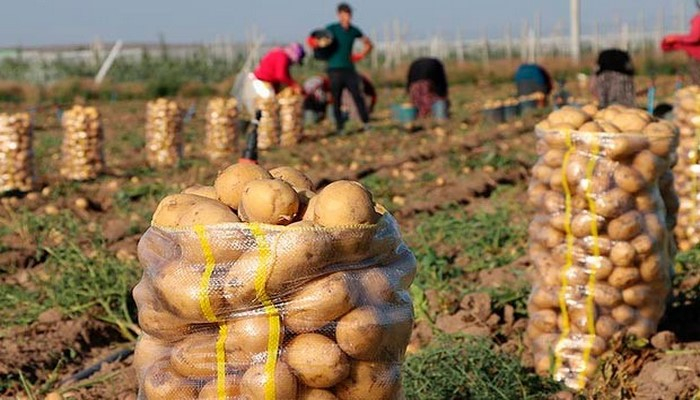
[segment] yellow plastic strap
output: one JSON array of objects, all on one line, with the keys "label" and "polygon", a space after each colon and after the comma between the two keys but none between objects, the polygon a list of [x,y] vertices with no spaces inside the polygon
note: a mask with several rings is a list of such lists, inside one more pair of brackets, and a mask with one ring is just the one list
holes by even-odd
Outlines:
[{"label": "yellow plastic strap", "polygon": [[[205,259],[205,269],[200,281],[199,300],[201,310],[205,317],[210,322],[217,322],[217,319],[211,307],[209,295],[210,280],[216,264],[210,244],[207,238],[205,229],[203,225],[196,225],[194,228],[199,240],[201,249]],[[227,336],[228,326],[224,323],[219,323],[219,335],[216,343],[217,383],[217,400],[226,400],[226,362],[225,343]]]},{"label": "yellow plastic strap", "polygon": [[259,262],[254,283],[257,296],[261,302],[268,317],[269,326],[269,330],[267,352],[267,359],[264,367],[264,371],[266,376],[266,381],[264,390],[265,394],[265,400],[276,400],[275,375],[279,342],[281,334],[281,325],[278,311],[266,292],[266,287],[272,252],[267,241],[265,233],[257,223],[250,223],[250,229],[256,241],[259,254]]},{"label": "yellow plastic strap", "polygon": [[[585,307],[587,322],[588,339],[583,352],[583,364],[586,368],[578,375],[578,385],[581,389],[586,385],[586,381],[588,373],[588,364],[590,360],[591,350],[596,336],[595,323],[595,313],[594,294],[597,270],[600,266],[596,264],[590,271],[589,279],[586,292]],[[586,178],[589,183],[586,188],[585,194],[591,216],[591,229],[592,245],[593,254],[597,264],[600,262],[599,234],[597,224],[597,219],[598,215],[594,196],[590,182],[594,176],[596,164],[600,153],[600,145],[596,135],[590,150],[591,156],[588,162],[586,173]]]},{"label": "yellow plastic strap", "polygon": [[555,349],[555,363],[554,372],[558,371],[562,367],[563,361],[558,350],[559,344],[569,336],[570,332],[570,320],[566,300],[567,289],[569,284],[568,279],[568,273],[573,264],[573,251],[574,237],[571,226],[572,216],[572,193],[569,184],[566,172],[569,162],[571,156],[575,150],[573,144],[570,130],[564,130],[567,149],[562,164],[562,184],[565,194],[565,219],[564,224],[566,235],[566,247],[565,264],[561,271],[560,277],[561,281],[561,285],[558,297],[560,309],[562,313],[562,331]]}]

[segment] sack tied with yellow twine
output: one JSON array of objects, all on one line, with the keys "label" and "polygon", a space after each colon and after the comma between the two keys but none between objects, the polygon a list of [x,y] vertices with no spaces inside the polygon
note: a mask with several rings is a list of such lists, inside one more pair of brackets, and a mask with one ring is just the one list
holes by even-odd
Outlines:
[{"label": "sack tied with yellow twine", "polygon": [[537,127],[539,160],[533,168],[528,194],[536,213],[529,227],[530,244],[529,253],[533,263],[533,289],[528,303],[529,321],[525,340],[533,351],[537,373],[552,374],[573,389],[582,389],[597,370],[599,357],[610,348],[610,341],[627,335],[650,339],[664,313],[671,286],[672,261],[676,251],[672,236],[678,202],[673,187],[673,177],[670,171],[677,143],[677,133],[671,124],[656,121],[649,115],[637,110],[615,106],[589,114],[569,107],[553,113]]},{"label": "sack tied with yellow twine", "polygon": [[[400,367],[413,326],[413,307],[407,290],[416,272],[416,260],[403,242],[396,221],[382,208],[373,223],[322,226],[324,208],[331,202],[323,191],[315,196],[296,186],[313,200],[300,209],[286,226],[250,221],[253,210],[236,210],[244,221],[213,224],[203,215],[198,221],[191,207],[178,216],[164,216],[162,205],[156,212],[152,226],[141,239],[138,253],[145,273],[133,292],[139,311],[139,323],[144,332],[137,345],[134,362],[140,382],[140,399],[303,399],[310,395],[341,399],[402,399]],[[215,200],[190,193],[207,194],[206,187],[198,187],[174,198],[191,201],[194,208]],[[242,208],[248,190],[239,203]]]},{"label": "sack tied with yellow twine", "polygon": [[691,86],[678,91],[676,95],[674,110],[674,121],[680,131],[680,141],[678,151],[678,162],[674,169],[675,177],[675,187],[680,199],[680,205],[677,225],[674,231],[679,249],[683,251],[689,250],[700,243],[700,114],[700,86]]}]

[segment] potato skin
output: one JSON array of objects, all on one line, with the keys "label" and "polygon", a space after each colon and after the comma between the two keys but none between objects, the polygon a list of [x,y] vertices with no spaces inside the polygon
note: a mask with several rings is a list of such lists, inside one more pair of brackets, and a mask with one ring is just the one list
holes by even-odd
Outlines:
[{"label": "potato skin", "polygon": [[166,197],[160,202],[153,215],[152,221],[152,225],[156,226],[172,228],[184,228],[191,227],[198,224],[205,225],[240,222],[239,218],[227,207],[220,202],[197,195],[191,194],[174,194]]},{"label": "potato skin", "polygon": [[175,399],[192,400],[197,399],[197,390],[196,383],[188,380],[184,377],[178,374],[165,362],[161,362],[153,365],[146,370],[142,388],[146,398],[150,400],[168,400]]},{"label": "potato skin", "polygon": [[244,186],[240,202],[238,208],[238,215],[240,219],[246,222],[255,222],[278,225],[287,225],[293,222],[299,209],[300,202],[296,191],[287,182],[277,179],[260,179],[249,182]]},{"label": "potato skin", "polygon": [[[251,400],[265,400],[265,386],[267,381],[267,377],[264,369],[265,365],[255,365],[246,371],[241,380],[241,393],[247,398]],[[278,362],[276,368],[274,376],[275,382],[275,399],[296,399],[297,395],[298,385],[297,381],[290,369],[284,362]]]},{"label": "potato skin", "polygon": [[357,361],[352,363],[350,370],[350,376],[345,380],[336,386],[336,395],[339,400],[373,399],[374,400],[394,400],[400,392],[401,386],[400,364],[390,363],[379,363],[371,362]]},{"label": "potato skin", "polygon": [[316,196],[317,200],[314,205],[315,222],[320,225],[326,227],[330,227],[363,224],[373,224],[377,222],[379,217],[374,208],[374,203],[371,193],[358,182],[350,181],[336,181],[327,186]]},{"label": "potato skin", "polygon": [[265,169],[255,164],[244,164],[233,164],[220,172],[215,181],[214,186],[220,201],[231,208],[236,209],[239,205],[244,187],[248,182],[259,179],[272,179],[272,175]]},{"label": "potato skin", "polygon": [[269,171],[272,177],[283,180],[288,183],[297,190],[307,190],[312,191],[314,188],[312,181],[304,174],[300,171],[292,167],[286,166],[275,168]]},{"label": "potato skin", "polygon": [[346,378],[349,373],[350,365],[348,357],[335,342],[320,334],[312,333],[308,334],[302,334],[296,337],[286,345],[284,359],[303,384],[313,388],[330,388]]},{"label": "potato skin", "polygon": [[[240,384],[241,378],[237,375],[226,375],[225,380],[225,391],[226,399],[232,399],[241,395],[241,389]],[[198,400],[218,400],[218,384],[216,379],[213,379],[203,386],[198,395]]]},{"label": "potato skin", "polygon": [[299,394],[298,400],[337,400],[337,398],[332,392],[325,390],[321,389],[309,388],[303,388]]},{"label": "potato skin", "polygon": [[354,307],[357,301],[357,289],[354,283],[345,272],[338,272],[311,282],[306,285],[290,298],[285,310],[283,321],[286,327],[297,333],[314,331],[322,327],[344,315]]},{"label": "potato skin", "polygon": [[162,341],[147,334],[142,334],[139,338],[136,344],[132,364],[140,380],[143,376],[147,367],[156,362],[166,360],[170,357],[171,347],[168,343]]},{"label": "potato skin", "polygon": [[182,191],[182,194],[189,194],[196,195],[207,198],[213,200],[218,200],[218,196],[214,187],[212,186],[196,185],[189,187]]}]

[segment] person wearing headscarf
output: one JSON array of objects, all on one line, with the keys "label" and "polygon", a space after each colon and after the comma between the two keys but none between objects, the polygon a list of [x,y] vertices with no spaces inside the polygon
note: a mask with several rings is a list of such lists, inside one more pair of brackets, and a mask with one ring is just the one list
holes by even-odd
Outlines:
[{"label": "person wearing headscarf", "polygon": [[434,104],[439,101],[443,101],[448,102],[448,84],[445,69],[443,64],[439,59],[424,57],[414,60],[410,65],[407,78],[407,90],[413,104],[418,110],[418,115],[422,118],[427,117],[432,114],[432,109]]},{"label": "person wearing headscarf", "polygon": [[[688,69],[693,83],[700,86],[700,11],[693,18],[690,23],[690,32],[685,35],[681,35],[675,34],[664,37],[661,44],[662,50],[667,52],[674,51],[685,51],[690,59]],[[700,1],[696,0],[696,4],[700,10]]]},{"label": "person wearing headscarf", "polygon": [[545,68],[537,64],[521,64],[516,72],[514,79],[516,84],[517,92],[518,96],[527,96],[536,93],[543,93],[546,99],[553,90],[553,84],[551,76]]},{"label": "person wearing headscarf", "polygon": [[296,64],[302,64],[306,54],[302,45],[298,43],[291,43],[284,47],[275,47],[263,56],[254,72],[250,73],[245,84],[243,98],[243,103],[250,113],[253,114],[255,110],[255,100],[265,92],[267,96],[279,92],[286,87],[290,87],[299,93],[303,93],[301,87],[297,81],[292,77],[291,71],[291,67]]},{"label": "person wearing headscarf", "polygon": [[629,53],[625,51],[617,49],[608,49],[599,53],[597,64],[594,76],[591,82],[591,90],[594,97],[598,100],[600,109],[613,104],[617,104],[631,107],[635,107],[635,92],[634,79],[635,71]]}]

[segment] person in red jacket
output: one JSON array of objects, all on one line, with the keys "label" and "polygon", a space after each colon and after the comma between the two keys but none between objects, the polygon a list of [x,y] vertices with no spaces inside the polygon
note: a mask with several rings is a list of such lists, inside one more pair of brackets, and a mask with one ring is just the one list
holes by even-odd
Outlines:
[{"label": "person in red jacket", "polygon": [[303,93],[301,87],[297,81],[291,76],[291,67],[295,64],[302,64],[306,54],[302,45],[298,43],[292,43],[285,47],[276,47],[270,50],[261,60],[258,66],[253,73],[249,74],[243,90],[243,102],[250,113],[253,115],[255,106],[255,99],[262,96],[272,95],[273,93],[279,93],[284,87],[290,87],[299,93]]},{"label": "person in red jacket", "polygon": [[[690,58],[689,71],[691,78],[694,84],[700,84],[700,12],[692,18],[690,25],[690,32],[685,35],[669,35],[663,38],[661,46],[664,51],[676,51],[681,50],[686,52]],[[695,1],[699,9],[700,7],[700,1]]]}]

